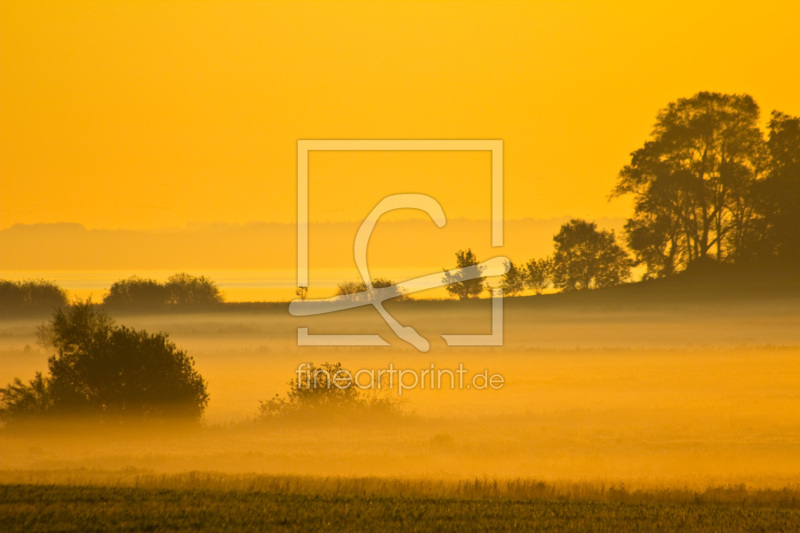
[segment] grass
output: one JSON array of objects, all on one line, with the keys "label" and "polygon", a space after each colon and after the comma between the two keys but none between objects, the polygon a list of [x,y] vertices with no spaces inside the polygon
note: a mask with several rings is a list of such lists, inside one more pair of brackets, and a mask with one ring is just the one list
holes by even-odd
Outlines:
[{"label": "grass", "polygon": [[[800,526],[800,487],[755,490],[741,486],[709,488],[702,491],[670,488],[629,490],[621,486],[584,483],[548,483],[532,480],[415,480],[391,478],[325,478],[319,477],[234,475],[203,473],[157,475],[135,472],[52,471],[44,474],[36,472],[5,472],[0,475],[0,530],[5,531],[267,531],[316,531],[320,530],[377,531],[548,531],[796,531]],[[36,483],[23,483],[24,479],[37,479]]]}]

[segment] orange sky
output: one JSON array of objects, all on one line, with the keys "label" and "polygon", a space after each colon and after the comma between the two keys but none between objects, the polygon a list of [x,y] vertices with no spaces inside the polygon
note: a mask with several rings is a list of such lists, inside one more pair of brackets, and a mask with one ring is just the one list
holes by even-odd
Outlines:
[{"label": "orange sky", "polygon": [[[619,169],[650,132],[657,110],[673,99],[703,90],[751,93],[766,114],[773,108],[800,115],[798,9],[795,3],[576,2],[358,2],[3,2],[0,6],[0,229],[17,223],[78,222],[90,228],[146,229],[183,226],[195,222],[295,221],[296,139],[355,138],[481,138],[505,140],[506,218],[576,216],[595,218],[625,216],[630,206],[624,201],[606,201]],[[311,162],[311,220],[356,220],[379,199],[381,179],[416,193],[433,183],[449,217],[484,218],[486,197],[464,192],[483,187],[481,156],[394,159],[384,172],[379,154],[321,155]]]}]

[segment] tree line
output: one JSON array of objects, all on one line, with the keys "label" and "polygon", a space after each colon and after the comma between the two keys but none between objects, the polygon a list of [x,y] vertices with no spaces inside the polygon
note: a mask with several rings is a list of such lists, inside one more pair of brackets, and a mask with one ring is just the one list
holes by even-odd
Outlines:
[{"label": "tree line", "polygon": [[[551,257],[531,260],[520,267],[511,262],[501,284],[505,294],[514,295],[529,289],[539,294],[548,287],[568,291],[614,286],[630,279],[632,267],[644,268],[643,279],[666,278],[697,264],[721,263],[754,265],[779,264],[796,267],[800,258],[800,118],[773,110],[765,132],[759,127],[760,111],[754,99],[748,95],[703,92],[677,100],[659,111],[650,138],[631,155],[630,163],[620,170],[611,198],[630,195],[634,201],[634,212],[625,223],[621,246],[612,231],[599,230],[595,223],[575,218],[562,226],[554,238],[554,251]],[[469,281],[446,277],[448,292],[459,298],[475,297],[486,289],[483,278]],[[458,268],[479,264],[470,249],[455,253]]]},{"label": "tree line", "polygon": [[196,276],[185,273],[178,273],[169,277],[165,282],[161,283],[153,279],[133,277],[115,282],[110,288],[102,303],[110,308],[143,308],[148,309],[170,307],[197,307],[212,306],[222,303],[224,299],[220,290],[214,281],[205,276]]},{"label": "tree line", "polygon": [[[608,287],[630,280],[632,267],[642,267],[644,279],[669,277],[699,263],[757,264],[770,262],[797,265],[800,254],[800,118],[773,110],[765,131],[760,126],[760,109],[751,95],[700,92],[691,97],[678,99],[659,111],[651,135],[640,148],[631,153],[630,162],[621,169],[610,197],[632,196],[634,203],[633,213],[625,223],[621,244],[613,232],[600,229],[592,222],[575,218],[562,226],[554,238],[554,254],[519,265],[511,264],[502,285],[506,294],[514,295],[529,289],[538,294],[549,288],[568,291]],[[148,309],[219,305],[224,298],[215,283],[204,276],[183,274],[175,274],[165,282],[135,277],[113,283],[102,303],[112,309]],[[0,309],[50,309],[66,304],[66,293],[53,283],[38,280],[22,282],[0,281]],[[444,278],[450,295],[460,298],[475,297],[487,288],[483,279],[463,280],[456,275]],[[365,282],[343,282],[337,287],[337,295],[358,295],[367,291]],[[479,263],[470,249],[456,252],[456,265],[462,268]],[[371,282],[376,289],[393,285],[390,280],[376,279]],[[307,295],[307,289],[299,288],[297,294],[303,300]]]},{"label": "tree line", "polygon": [[[554,238],[554,252],[551,257],[532,259],[520,266],[510,262],[500,285],[505,295],[515,296],[527,290],[540,294],[549,288],[570,291],[600,288],[617,285],[628,280],[635,263],[617,242],[613,231],[599,230],[595,223],[579,219],[573,219],[562,226]],[[462,299],[476,297],[489,288],[484,277],[480,277],[465,281],[460,273],[451,274],[446,271],[443,281],[446,289],[452,296]],[[463,268],[478,265],[480,261],[471,249],[456,251],[456,267]]]},{"label": "tree line", "polygon": [[67,305],[68,299],[66,291],[53,282],[37,279],[33,280],[16,281],[0,280],[0,310],[7,310],[17,312],[30,312],[47,311]]},{"label": "tree line", "polygon": [[[224,301],[223,294],[214,281],[205,276],[196,276],[185,273],[176,273],[163,282],[148,278],[132,277],[114,282],[102,300],[103,305],[114,310],[154,310],[172,308],[201,308],[218,305]],[[17,313],[22,312],[50,312],[54,309],[67,306],[69,302],[67,292],[53,281],[37,280],[16,281],[0,280],[0,310]]]}]

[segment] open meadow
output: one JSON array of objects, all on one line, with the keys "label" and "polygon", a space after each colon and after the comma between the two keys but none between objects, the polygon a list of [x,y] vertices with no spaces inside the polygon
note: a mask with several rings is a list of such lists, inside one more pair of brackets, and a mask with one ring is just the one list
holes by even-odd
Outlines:
[{"label": "open meadow", "polygon": [[[231,305],[215,313],[117,315],[119,323],[166,333],[195,359],[197,369],[208,382],[210,400],[203,425],[99,427],[80,421],[58,420],[47,426],[4,431],[0,439],[0,507],[6,529],[61,530],[77,517],[99,529],[175,528],[308,530],[323,524],[333,528],[394,529],[436,530],[444,522],[456,529],[493,530],[513,528],[595,530],[795,530],[800,522],[800,303],[792,291],[770,297],[671,297],[671,290],[642,297],[642,288],[632,297],[623,288],[592,294],[506,299],[504,347],[446,347],[437,333],[489,333],[490,302],[399,302],[388,307],[401,323],[415,326],[433,345],[425,354],[397,340],[375,311],[364,309],[310,319],[289,317],[284,305]],[[346,369],[383,369],[465,368],[469,376],[488,370],[505,378],[499,390],[412,388],[378,393],[400,400],[402,416],[341,418],[321,416],[296,420],[256,420],[260,401],[285,393],[301,362],[341,362]],[[47,353],[36,345],[34,332],[41,319],[24,319],[0,323],[0,382],[27,377],[46,367]],[[392,346],[351,348],[296,346],[296,327],[316,332],[380,333]]]}]

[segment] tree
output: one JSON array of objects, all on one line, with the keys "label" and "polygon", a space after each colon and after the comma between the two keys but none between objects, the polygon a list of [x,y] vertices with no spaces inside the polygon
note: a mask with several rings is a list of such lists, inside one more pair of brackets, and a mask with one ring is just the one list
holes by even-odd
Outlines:
[{"label": "tree", "polygon": [[39,417],[52,411],[52,406],[47,379],[40,372],[36,372],[35,377],[26,385],[21,379],[17,378],[5,388],[0,388],[0,419],[9,422],[17,421]]},{"label": "tree", "polygon": [[0,279],[0,309],[11,311],[51,311],[55,308],[66,306],[68,302],[66,291],[53,282],[38,279],[15,282]]},{"label": "tree", "polygon": [[596,224],[578,219],[574,219],[562,226],[558,234],[554,236],[555,250],[553,261],[553,280],[555,286],[566,291],[599,288],[616,285],[628,279],[630,275],[631,262],[626,253],[618,246],[613,232],[597,230]]},{"label": "tree", "polygon": [[504,295],[514,296],[524,291],[525,287],[525,279],[523,270],[516,267],[513,262],[509,261],[509,267],[507,271],[503,276],[501,285]]},{"label": "tree", "polygon": [[213,281],[205,276],[195,276],[185,273],[177,273],[168,278],[165,287],[168,293],[168,301],[170,304],[183,306],[198,306],[213,305],[221,303],[223,299],[222,295],[219,289]]},{"label": "tree", "polygon": [[66,291],[53,282],[49,282],[45,280],[39,279],[37,280],[27,280],[18,284],[23,294],[23,302],[30,307],[35,307],[45,309],[52,309],[65,306],[68,302]]},{"label": "tree", "polygon": [[0,280],[0,303],[3,309],[9,309],[16,308],[22,305],[23,301],[22,293],[17,283],[5,280]]},{"label": "tree", "polygon": [[185,273],[171,275],[164,284],[152,279],[144,279],[136,276],[115,282],[110,288],[108,293],[104,298],[103,303],[111,308],[131,308],[152,309],[166,306],[187,307],[200,307],[219,304],[223,301],[222,293],[212,280],[204,276],[195,276]]},{"label": "tree", "polygon": [[194,360],[181,350],[162,333],[152,334],[118,325],[89,301],[75,303],[67,310],[59,309],[49,323],[39,330],[40,342],[56,351],[48,360],[49,375],[45,377],[40,373],[27,386],[19,379],[0,391],[0,415],[7,421],[15,421],[33,416],[73,414],[95,416],[105,420],[120,420],[128,416],[156,419],[176,416],[197,419],[201,417],[208,400],[206,383],[194,368]]},{"label": "tree", "polygon": [[751,96],[701,92],[692,97],[680,99],[659,112],[651,138],[643,147],[632,153],[631,163],[623,168],[612,196],[633,194],[635,202],[635,213],[626,225],[627,242],[639,261],[647,266],[649,277],[664,276],[684,268],[693,261],[713,257],[719,260],[735,260],[758,225],[752,196],[756,183],[766,170],[766,150],[762,133],[758,126],[759,108]]},{"label": "tree", "polygon": [[[468,299],[472,297],[477,297],[485,288],[485,280],[483,276],[479,276],[473,279],[466,279],[464,272],[458,272],[452,275],[446,270],[444,270],[445,274],[443,281],[446,285],[446,289],[451,295],[456,296],[460,299]],[[478,259],[471,249],[457,251],[456,256],[457,268],[461,269],[478,265]],[[483,267],[477,267],[479,274],[483,271]]]},{"label": "tree", "polygon": [[124,308],[128,307],[149,308],[157,308],[166,305],[169,298],[169,289],[164,285],[152,279],[145,279],[133,276],[125,280],[121,280],[112,284],[107,295],[103,298],[103,303],[109,307]]},{"label": "tree", "polygon": [[550,258],[537,259],[532,259],[525,265],[523,274],[526,287],[534,291],[537,295],[541,293],[552,284],[553,268],[553,260]]},{"label": "tree", "polygon": [[800,257],[800,117],[794,117],[775,111],[769,124],[769,137],[767,142],[770,158],[769,175],[758,187],[759,211],[763,217],[763,229],[762,246],[755,242],[756,253],[773,256],[783,260],[797,261]]}]

